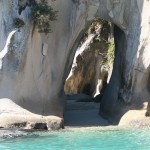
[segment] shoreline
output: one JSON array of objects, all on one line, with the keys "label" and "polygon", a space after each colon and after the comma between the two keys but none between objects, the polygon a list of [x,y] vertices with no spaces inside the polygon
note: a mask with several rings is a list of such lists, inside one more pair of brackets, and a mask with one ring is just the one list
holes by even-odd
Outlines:
[{"label": "shoreline", "polygon": [[[65,111],[64,118],[59,118],[55,116],[45,116],[45,117],[35,114],[31,113],[8,100],[2,103],[0,108],[1,114],[1,125],[0,127],[4,127],[5,128],[0,128],[0,138],[2,139],[13,138],[33,136],[39,133],[65,132],[74,131],[78,131],[82,132],[87,131],[92,131],[99,130],[103,131],[116,130],[126,130],[131,129],[129,130],[135,129],[133,130],[144,129],[150,129],[150,117],[145,117],[147,103],[144,104],[142,109],[141,110],[137,110],[131,109],[132,107],[131,106],[129,111],[125,110],[125,112],[120,121],[118,125],[113,125],[98,114],[99,110],[99,104],[91,102],[76,102],[76,100],[68,101],[67,106],[68,109]],[[5,107],[5,111],[8,110],[7,112],[3,112]]]},{"label": "shoreline", "polygon": [[110,131],[125,131],[132,130],[130,131],[135,130],[133,131],[138,130],[149,130],[150,128],[150,126],[134,127],[134,128],[131,126],[119,126],[115,125],[117,126],[101,126],[81,127],[83,126],[77,127],[70,127],[68,126],[63,129],[55,130],[47,131],[49,130],[32,130],[22,129],[10,128],[6,128],[0,129],[0,137],[1,141],[3,139],[10,139],[29,137],[34,136],[36,137],[41,135],[39,134],[46,134],[44,133],[49,134],[54,133],[71,132],[85,132],[89,131],[87,132],[95,131],[93,132],[97,131],[101,132],[105,131],[103,132]]}]

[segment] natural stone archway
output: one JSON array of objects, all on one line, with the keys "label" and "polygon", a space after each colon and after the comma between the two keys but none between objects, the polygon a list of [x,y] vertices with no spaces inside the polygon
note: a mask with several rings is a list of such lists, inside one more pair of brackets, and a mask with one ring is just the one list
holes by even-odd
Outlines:
[{"label": "natural stone archway", "polygon": [[25,26],[19,30],[21,31],[16,33],[9,47],[11,50],[2,61],[2,68],[0,71],[0,98],[8,98],[24,108],[38,114],[63,116],[64,103],[63,96],[63,85],[69,73],[75,52],[81,37],[87,27],[93,20],[96,17],[110,21],[116,24],[115,31],[116,55],[113,73],[109,85],[106,90],[103,97],[100,111],[102,115],[108,118],[112,118],[119,113],[120,102],[129,103],[148,99],[150,96],[147,89],[147,85],[149,70],[149,59],[150,55],[148,51],[150,49],[149,38],[150,40],[149,32],[150,28],[149,24],[150,20],[150,1],[143,0],[71,0],[55,0],[57,1],[49,0],[49,2],[59,13],[57,21],[52,23],[52,28],[53,32],[47,35],[41,34],[34,28],[30,16],[30,8],[26,7],[22,12],[20,16],[18,12],[18,0],[0,0],[0,49],[2,50],[5,44],[8,35],[13,29],[13,19],[16,17],[22,18],[25,22]]},{"label": "natural stone archway", "polygon": [[91,99],[102,92],[105,88],[107,85],[108,73],[110,77],[111,76],[114,57],[114,46],[115,48],[113,37],[113,25],[110,23],[106,21],[98,19],[96,19],[89,27],[87,31],[85,33],[80,42],[79,46],[76,51],[73,62],[71,70],[68,77],[67,78],[64,87],[64,92],[67,94],[85,94],[91,96]]}]

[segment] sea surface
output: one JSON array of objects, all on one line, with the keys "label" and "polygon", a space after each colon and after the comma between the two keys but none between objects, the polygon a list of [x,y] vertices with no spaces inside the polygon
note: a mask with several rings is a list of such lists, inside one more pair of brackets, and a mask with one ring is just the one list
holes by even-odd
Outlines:
[{"label": "sea surface", "polygon": [[30,134],[27,136],[18,138],[10,139],[12,138],[6,139],[0,139],[0,150],[150,150],[150,130],[146,129],[129,129],[107,128],[88,128],[84,129],[80,128],[82,129],[77,129],[71,130],[73,129],[64,130],[57,132],[53,132],[45,133],[41,132]]}]

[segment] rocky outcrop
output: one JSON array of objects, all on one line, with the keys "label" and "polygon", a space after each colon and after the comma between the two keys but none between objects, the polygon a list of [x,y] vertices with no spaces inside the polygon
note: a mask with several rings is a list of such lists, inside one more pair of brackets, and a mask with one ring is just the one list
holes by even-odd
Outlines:
[{"label": "rocky outcrop", "polygon": [[12,100],[8,99],[1,99],[0,102],[0,128],[18,128],[32,130],[57,130],[63,128],[64,128],[64,126],[63,119],[59,117],[53,116],[43,116],[35,114],[32,113],[24,109],[13,102]]},{"label": "rocky outcrop", "polygon": [[83,93],[92,96],[99,94],[104,87],[105,85],[103,87],[104,81],[107,85],[108,71],[108,64],[107,55],[109,47],[110,41],[111,30],[111,26],[108,22],[100,20],[96,20],[93,24],[91,24],[88,30],[81,41],[81,43],[76,52],[71,70],[69,75],[65,83],[64,90],[66,94],[74,94]]},{"label": "rocky outcrop", "polygon": [[149,68],[150,55],[149,51],[150,47],[150,38],[149,34],[150,28],[150,1],[143,0],[100,0],[102,1],[96,0],[64,0],[66,1],[58,0],[54,1],[48,0],[55,10],[60,11],[56,22],[52,22],[52,28],[53,32],[47,35],[41,34],[34,27],[30,15],[30,7],[25,7],[20,15],[18,12],[18,0],[0,0],[0,51],[4,48],[8,36],[11,31],[14,30],[13,23],[13,19],[17,17],[25,21],[25,25],[20,30],[20,32],[16,32],[9,46],[9,51],[2,61],[2,68],[0,71],[0,98],[8,98],[20,106],[34,113],[45,115],[54,115],[63,117],[64,106],[64,102],[63,98],[64,94],[63,89],[64,83],[69,73],[75,52],[82,36],[87,27],[93,20],[96,17],[110,21],[116,25],[114,33],[116,46],[114,68],[110,82],[105,91],[101,102],[100,111],[101,115],[107,118],[114,118],[121,110],[124,105],[120,105],[120,103],[125,104],[141,102],[150,99],[149,88]]},{"label": "rocky outcrop", "polygon": [[[101,105],[101,113],[104,117],[109,118],[116,116],[117,112],[119,112],[121,108],[122,110],[122,106],[119,102],[127,104],[134,103],[141,103],[141,109],[143,101],[149,100],[149,92],[147,87],[148,83],[148,78],[149,62],[147,58],[149,57],[148,51],[149,47],[148,41],[149,35],[144,33],[149,32],[149,15],[146,10],[150,4],[148,1],[136,1],[132,1],[132,4],[128,1],[124,1],[124,5],[122,2],[123,9],[119,12],[123,13],[122,19],[118,23],[122,21],[120,28],[116,27],[114,31],[116,48],[115,53],[115,57],[114,68],[110,83],[107,88],[104,94]],[[130,11],[132,8],[132,16],[130,16],[130,12],[127,13],[127,7]],[[125,18],[129,18],[126,21]],[[124,25],[124,30],[123,28]]]},{"label": "rocky outcrop", "polygon": [[130,108],[126,109],[128,110],[123,116],[120,120],[119,122],[119,126],[125,126],[137,128],[150,128],[150,119],[149,117],[145,117],[145,115],[147,107],[147,102],[145,102],[144,104],[143,102],[143,106],[142,108],[140,107],[139,109],[135,110],[134,109],[131,105]]}]

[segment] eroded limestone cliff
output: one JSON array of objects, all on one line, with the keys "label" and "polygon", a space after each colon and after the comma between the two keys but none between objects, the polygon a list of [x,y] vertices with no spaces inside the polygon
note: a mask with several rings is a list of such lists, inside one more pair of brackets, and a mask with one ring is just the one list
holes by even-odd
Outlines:
[{"label": "eroded limestone cliff", "polygon": [[1,58],[2,66],[0,73],[0,98],[8,98],[22,107],[34,113],[45,115],[50,115],[63,116],[64,102],[63,98],[64,96],[63,87],[70,70],[75,52],[82,36],[85,30],[95,17],[110,21],[116,25],[114,30],[115,42],[116,46],[114,68],[110,82],[104,94],[100,108],[100,113],[107,118],[114,118],[122,109],[124,105],[119,104],[133,103],[136,104],[144,101],[148,101],[150,97],[149,90],[149,73],[150,55],[149,51],[150,47],[150,8],[150,1],[144,0],[64,0],[48,0],[54,9],[60,11],[56,22],[52,22],[52,33],[46,35],[39,33],[37,29],[34,26],[30,16],[30,7],[27,6],[19,15],[18,8],[18,0],[0,0],[0,51],[4,48],[9,33],[14,30],[13,19],[17,17],[24,20],[25,24],[19,31],[15,33],[13,38],[9,46],[9,51],[2,60]]}]

